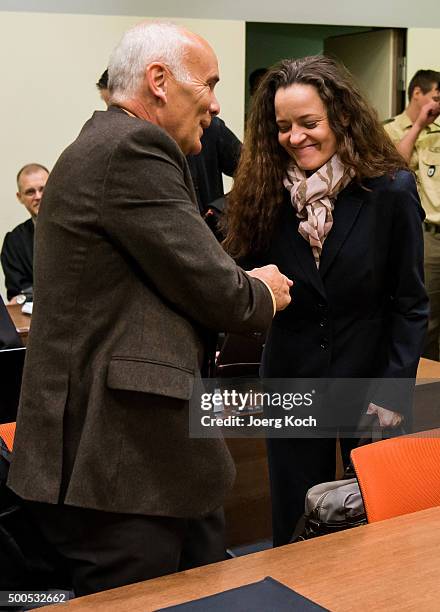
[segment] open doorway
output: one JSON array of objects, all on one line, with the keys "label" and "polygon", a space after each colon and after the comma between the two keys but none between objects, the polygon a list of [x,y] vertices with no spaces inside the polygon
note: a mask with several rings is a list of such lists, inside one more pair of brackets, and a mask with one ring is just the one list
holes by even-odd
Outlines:
[{"label": "open doorway", "polygon": [[366,96],[377,111],[381,120],[385,120],[398,114],[403,111],[405,103],[405,78],[404,67],[406,31],[402,29],[377,29],[373,31],[347,35],[327,37],[324,41],[324,54],[339,58],[355,77]]}]

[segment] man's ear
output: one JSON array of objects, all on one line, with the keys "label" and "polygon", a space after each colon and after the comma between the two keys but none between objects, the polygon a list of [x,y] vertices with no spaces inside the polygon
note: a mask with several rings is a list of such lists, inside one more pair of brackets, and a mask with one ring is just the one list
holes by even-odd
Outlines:
[{"label": "man's ear", "polygon": [[415,86],[412,93],[412,98],[417,97],[418,97],[423,93],[420,87],[421,86]]},{"label": "man's ear", "polygon": [[20,204],[24,203],[22,201],[20,192],[17,192],[16,195],[18,202],[22,203]]},{"label": "man's ear", "polygon": [[167,100],[167,90],[169,74],[166,68],[162,63],[156,62],[147,65],[145,76],[149,91],[156,98],[166,104]]}]

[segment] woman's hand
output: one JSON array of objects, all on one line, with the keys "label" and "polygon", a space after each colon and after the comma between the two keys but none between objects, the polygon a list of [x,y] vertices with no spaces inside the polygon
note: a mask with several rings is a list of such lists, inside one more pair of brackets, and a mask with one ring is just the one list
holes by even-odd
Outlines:
[{"label": "woman's hand", "polygon": [[379,423],[382,428],[394,428],[399,426],[403,420],[403,416],[401,413],[395,412],[379,406],[373,403],[370,403],[367,410],[367,415],[377,415],[378,417]]}]

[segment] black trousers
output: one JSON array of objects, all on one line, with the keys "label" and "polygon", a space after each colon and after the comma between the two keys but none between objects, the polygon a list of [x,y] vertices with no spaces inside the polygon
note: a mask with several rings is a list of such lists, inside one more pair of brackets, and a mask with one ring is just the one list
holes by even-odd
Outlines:
[{"label": "black trousers", "polygon": [[27,508],[43,534],[66,562],[66,569],[76,595],[81,596],[222,560],[226,558],[224,540],[224,515],[222,507],[200,519],[186,519],[169,517],[120,514],[60,505],[26,502]]},{"label": "black trousers", "polygon": [[[280,546],[289,543],[298,521],[304,514],[305,496],[309,488],[320,483],[334,480],[336,467],[336,438],[281,438],[279,439],[267,439],[267,446],[271,491],[273,539],[274,546]],[[344,465],[348,465],[350,450],[356,446],[359,440],[352,438],[340,438],[341,448]]]}]

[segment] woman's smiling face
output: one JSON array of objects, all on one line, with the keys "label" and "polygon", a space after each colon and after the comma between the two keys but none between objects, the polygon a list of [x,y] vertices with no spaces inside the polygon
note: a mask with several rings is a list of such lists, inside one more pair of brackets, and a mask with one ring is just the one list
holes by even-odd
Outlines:
[{"label": "woman's smiling face", "polygon": [[336,137],[328,122],[327,113],[325,106],[314,86],[303,84],[294,84],[284,88],[279,88],[276,92],[274,101],[279,143],[302,170],[313,172],[325,164],[337,151]]}]

